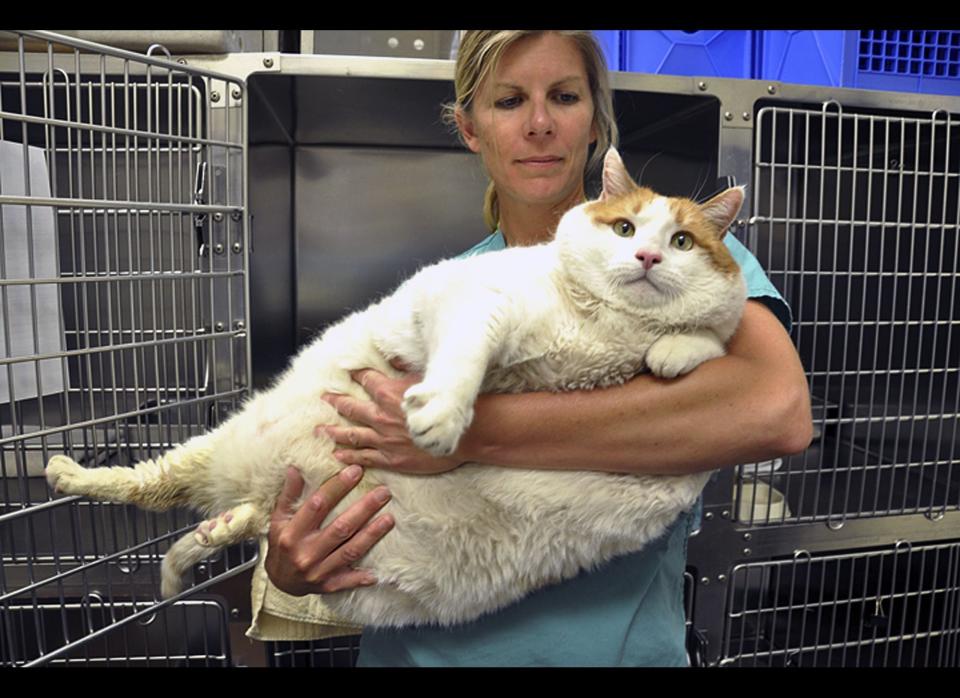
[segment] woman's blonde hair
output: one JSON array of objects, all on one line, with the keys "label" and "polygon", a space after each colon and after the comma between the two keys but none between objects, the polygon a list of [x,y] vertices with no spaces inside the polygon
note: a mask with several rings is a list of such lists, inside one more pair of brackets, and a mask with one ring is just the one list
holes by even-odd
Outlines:
[{"label": "woman's blonde hair", "polygon": [[[444,105],[444,121],[455,126],[457,109],[469,114],[480,86],[487,76],[494,73],[505,50],[519,39],[549,33],[543,30],[472,30],[462,33],[455,68],[455,103]],[[585,67],[594,108],[593,123],[597,136],[593,153],[588,163],[588,168],[599,166],[608,148],[617,144],[618,132],[615,120],[606,62],[601,48],[595,36],[589,31],[556,31],[555,33],[572,39],[581,53]],[[495,185],[492,179],[488,185],[484,200],[484,221],[492,232],[499,226],[499,207]]]}]

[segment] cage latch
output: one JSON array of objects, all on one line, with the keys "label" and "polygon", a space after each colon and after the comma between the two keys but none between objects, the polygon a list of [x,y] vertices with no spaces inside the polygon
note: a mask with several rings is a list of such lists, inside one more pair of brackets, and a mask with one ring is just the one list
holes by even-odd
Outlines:
[{"label": "cage latch", "polygon": [[863,624],[868,628],[880,630],[885,629],[888,624],[888,619],[884,612],[881,598],[878,596],[875,602],[875,606],[873,612],[866,617]]},{"label": "cage latch", "polygon": [[[198,205],[202,205],[206,203],[206,195],[207,161],[198,161],[195,180],[194,203]],[[198,255],[202,257],[206,254],[207,249],[204,232],[204,228],[207,221],[207,214],[203,212],[198,212],[193,215],[193,220],[197,239],[198,251]]]}]

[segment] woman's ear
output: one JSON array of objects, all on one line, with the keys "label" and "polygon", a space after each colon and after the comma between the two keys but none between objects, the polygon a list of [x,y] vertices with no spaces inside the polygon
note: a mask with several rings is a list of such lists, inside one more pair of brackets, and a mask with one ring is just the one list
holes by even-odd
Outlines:
[{"label": "woman's ear", "polygon": [[475,153],[480,153],[480,148],[479,139],[477,135],[474,121],[461,107],[457,107],[454,114],[456,123],[459,131],[465,143],[470,150]]}]

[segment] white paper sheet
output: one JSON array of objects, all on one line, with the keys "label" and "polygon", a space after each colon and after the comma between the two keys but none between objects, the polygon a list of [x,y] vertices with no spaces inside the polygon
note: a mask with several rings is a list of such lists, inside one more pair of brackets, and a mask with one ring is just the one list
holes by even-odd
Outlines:
[{"label": "white paper sheet", "polygon": [[[0,291],[0,358],[29,357],[63,350],[64,339],[60,329],[60,307],[58,287],[54,284],[6,286],[6,299]],[[4,279],[59,278],[56,258],[55,216],[53,207],[29,207],[31,225],[28,232],[28,210],[26,206],[0,205],[0,246],[4,257]],[[17,143],[0,141],[0,195],[50,197],[51,188],[45,155],[42,149],[28,146],[30,191],[25,186],[23,145]],[[37,362],[31,361],[15,364],[12,371],[13,397],[20,400],[64,391],[65,383],[62,360],[52,359],[39,362],[39,385],[37,374]],[[7,366],[0,366],[0,404],[11,401],[10,371]],[[31,238],[33,254],[32,270],[29,255]]]}]

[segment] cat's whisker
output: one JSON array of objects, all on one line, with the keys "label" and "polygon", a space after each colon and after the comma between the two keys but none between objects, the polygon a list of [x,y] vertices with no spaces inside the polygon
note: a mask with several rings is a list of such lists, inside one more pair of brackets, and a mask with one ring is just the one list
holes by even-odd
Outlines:
[{"label": "cat's whisker", "polygon": [[[695,186],[695,192],[690,196],[688,198],[694,201],[698,201],[704,187],[706,186],[709,175],[706,166],[699,170]],[[700,181],[702,176],[702,182]]]},{"label": "cat's whisker", "polygon": [[647,168],[658,156],[665,151],[659,151],[647,160],[647,161],[642,168],[637,180],[638,184],[642,184],[643,180],[643,176]]}]

